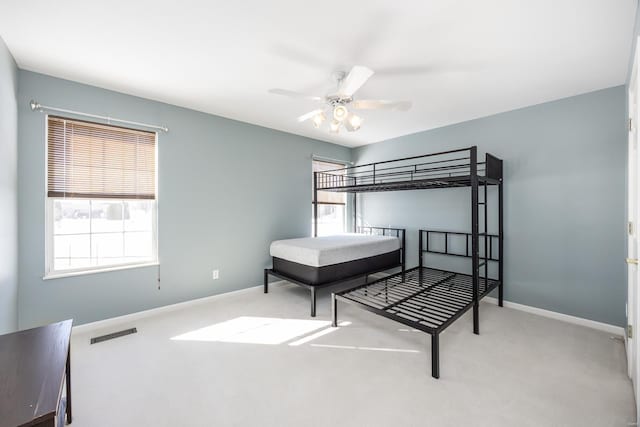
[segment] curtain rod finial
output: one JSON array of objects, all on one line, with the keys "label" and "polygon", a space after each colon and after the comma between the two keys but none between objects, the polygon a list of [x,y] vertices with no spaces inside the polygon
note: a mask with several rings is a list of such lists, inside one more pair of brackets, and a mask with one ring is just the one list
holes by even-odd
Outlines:
[{"label": "curtain rod finial", "polygon": [[33,100],[30,101],[30,106],[32,111],[38,110],[41,111],[41,109],[42,109],[40,104]]}]

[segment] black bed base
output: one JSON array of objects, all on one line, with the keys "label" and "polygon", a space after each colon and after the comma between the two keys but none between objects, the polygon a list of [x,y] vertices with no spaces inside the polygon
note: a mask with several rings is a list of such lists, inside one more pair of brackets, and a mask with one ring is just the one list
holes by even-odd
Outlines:
[{"label": "black bed base", "polygon": [[[358,287],[332,294],[331,302],[332,314],[332,326],[337,327],[337,301],[343,301],[431,335],[432,367],[432,376],[439,379],[439,334],[457,319],[474,306],[473,276],[464,274],[424,267],[417,267],[407,271],[405,280],[398,273]],[[478,299],[482,298],[501,285],[499,281],[481,277],[479,281]],[[476,320],[474,315],[474,325]]]},{"label": "black bed base", "polygon": [[[311,317],[316,317],[316,311],[317,289],[340,285],[350,281],[365,277],[365,283],[368,279],[368,275],[390,270],[394,268],[403,268],[403,264],[398,264],[374,270],[371,270],[365,273],[361,273],[350,277],[346,277],[342,279],[318,284],[310,284],[293,278],[287,275],[272,269],[264,269],[264,293],[268,293],[268,279],[270,275],[297,285],[307,288],[310,292],[311,299],[310,300],[311,305],[310,312]],[[403,271],[398,273],[402,278]]]},{"label": "black bed base", "polygon": [[275,257],[272,258],[273,268],[273,272],[278,272],[282,275],[307,284],[313,286],[322,286],[328,283],[335,282],[369,273],[374,270],[379,271],[393,268],[401,266],[401,249],[386,253],[336,264],[319,267],[310,266]]}]

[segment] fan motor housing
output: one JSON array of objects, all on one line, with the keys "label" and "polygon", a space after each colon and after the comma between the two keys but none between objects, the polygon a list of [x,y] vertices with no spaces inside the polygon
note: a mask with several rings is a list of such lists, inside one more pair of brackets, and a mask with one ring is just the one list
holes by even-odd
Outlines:
[{"label": "fan motor housing", "polygon": [[353,99],[352,97],[342,97],[338,95],[327,95],[326,98],[327,103],[334,107],[338,105],[345,105],[350,103],[354,100]]}]

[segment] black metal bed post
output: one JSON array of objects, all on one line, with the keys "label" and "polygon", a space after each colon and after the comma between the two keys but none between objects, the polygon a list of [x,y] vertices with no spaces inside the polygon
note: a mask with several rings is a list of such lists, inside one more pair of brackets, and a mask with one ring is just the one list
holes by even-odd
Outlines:
[{"label": "black metal bed post", "polygon": [[418,253],[419,261],[419,267],[418,272],[419,280],[419,284],[422,285],[423,281],[423,270],[422,272],[423,266],[423,231],[419,229],[419,249]]},{"label": "black metal bed post", "polygon": [[402,282],[405,282],[406,278],[406,241],[405,234],[406,236],[406,231],[404,228],[402,231],[402,260],[401,258],[402,266]]},{"label": "black metal bed post", "polygon": [[264,293],[268,293],[268,283],[269,269],[264,268]]},{"label": "black metal bed post", "polygon": [[440,375],[439,374],[439,334],[435,333],[431,335],[431,348],[432,352],[431,359],[432,366],[431,369],[432,373],[432,377],[438,379]]},{"label": "black metal bed post", "polygon": [[353,192],[353,232],[357,234],[357,192]]},{"label": "black metal bed post", "polygon": [[314,171],[313,176],[313,211],[314,220],[313,225],[314,237],[317,237],[318,231],[318,223],[317,219],[318,213],[318,206],[317,197],[318,193],[317,186],[317,173],[319,172]]},{"label": "black metal bed post", "polygon": [[479,231],[478,208],[478,192],[477,155],[477,147],[473,145],[470,149],[470,169],[471,193],[472,251],[472,277],[473,299],[473,326],[474,334],[479,334],[479,307],[478,296],[479,274]]},{"label": "black metal bed post", "polygon": [[503,296],[504,276],[503,272],[504,260],[504,245],[503,238],[504,240],[503,219],[503,184],[502,179],[498,185],[498,204],[499,226],[498,238],[499,242],[499,272],[498,276],[499,284],[499,306],[502,307],[503,305]]},{"label": "black metal bed post", "polygon": [[331,293],[331,309],[332,327],[337,327],[337,304],[336,295],[335,293]]}]

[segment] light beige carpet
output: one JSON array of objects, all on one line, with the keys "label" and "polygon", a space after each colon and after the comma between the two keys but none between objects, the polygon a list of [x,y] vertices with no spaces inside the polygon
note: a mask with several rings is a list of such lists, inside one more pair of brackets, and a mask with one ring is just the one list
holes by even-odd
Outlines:
[{"label": "light beige carpet", "polygon": [[[480,312],[480,336],[474,336],[469,312],[440,335],[441,379],[435,380],[430,377],[430,336],[345,304],[339,304],[339,319],[345,326],[328,329],[329,305],[326,294],[318,300],[318,318],[309,319],[308,292],[295,286],[272,286],[269,295],[257,288],[215,298],[204,303],[89,334],[73,335],[73,426],[439,426],[624,426],[634,421],[634,398],[626,370],[623,342],[598,331],[483,303]],[[89,337],[135,325],[139,333],[89,346]]]}]

